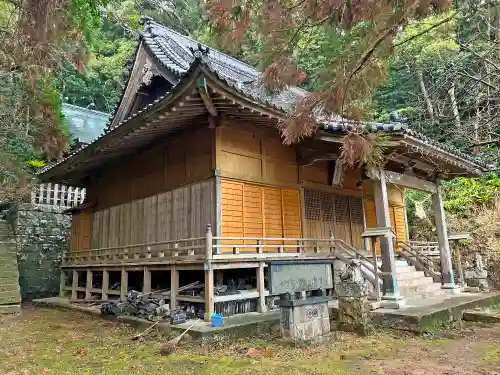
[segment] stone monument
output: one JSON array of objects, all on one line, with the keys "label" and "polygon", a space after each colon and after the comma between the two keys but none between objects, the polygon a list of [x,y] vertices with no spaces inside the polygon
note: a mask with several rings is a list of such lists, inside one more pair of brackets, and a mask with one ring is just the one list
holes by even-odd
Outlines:
[{"label": "stone monument", "polygon": [[340,281],[336,283],[335,288],[339,305],[338,309],[337,326],[338,330],[353,331],[365,335],[369,333],[371,329],[369,322],[367,307],[367,285],[361,271],[361,261],[354,259],[340,275]]},{"label": "stone monument", "polygon": [[330,321],[328,303],[332,298],[326,295],[326,290],[333,288],[332,269],[331,263],[305,261],[305,262],[291,264],[280,262],[271,262],[269,270],[269,285],[270,293],[274,295],[279,294],[280,298],[276,303],[280,308],[280,321],[281,333],[284,339],[292,341],[296,343],[318,341],[330,332]]},{"label": "stone monument", "polygon": [[465,266],[464,276],[467,286],[473,288],[478,288],[478,291],[489,291],[489,285],[487,280],[488,274],[487,270],[484,265],[481,254],[477,253],[476,252],[475,257],[471,265],[468,261]]}]

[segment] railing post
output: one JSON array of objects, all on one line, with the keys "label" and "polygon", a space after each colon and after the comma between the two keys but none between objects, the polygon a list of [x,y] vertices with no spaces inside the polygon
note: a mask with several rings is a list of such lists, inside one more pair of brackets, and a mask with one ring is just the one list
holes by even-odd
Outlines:
[{"label": "railing post", "polygon": [[334,254],[336,250],[335,244],[335,240],[333,231],[330,231],[329,237],[330,241],[330,245],[329,250],[330,248],[330,253]]},{"label": "railing post", "polygon": [[206,253],[205,255],[207,260],[211,260],[213,257],[213,247],[212,249],[213,241],[213,236],[211,226],[209,223],[207,226],[205,238],[206,244]]},{"label": "railing post", "polygon": [[374,281],[375,293],[377,302],[380,302],[381,300],[380,286],[379,282],[378,263],[376,247],[377,239],[376,237],[371,237],[371,246],[373,262]]},{"label": "railing post", "polygon": [[296,251],[297,253],[301,253],[305,252],[304,245],[303,241],[299,240],[297,240],[297,246]]},{"label": "railing post", "polygon": [[256,249],[258,254],[262,254],[263,252],[262,244],[262,240],[258,239],[260,240],[257,240],[257,249]]},{"label": "railing post", "polygon": [[178,249],[179,245],[178,243],[174,243],[173,248],[174,246],[173,256],[175,257],[179,256],[179,252]]}]

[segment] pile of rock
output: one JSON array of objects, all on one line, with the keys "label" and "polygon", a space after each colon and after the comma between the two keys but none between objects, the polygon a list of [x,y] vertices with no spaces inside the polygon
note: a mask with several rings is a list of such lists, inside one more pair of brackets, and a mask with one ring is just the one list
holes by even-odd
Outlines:
[{"label": "pile of rock", "polygon": [[170,318],[170,311],[169,304],[162,298],[154,298],[148,295],[133,290],[128,293],[126,301],[121,302],[119,301],[111,301],[101,305],[101,315],[113,315],[117,316],[126,315],[136,316],[147,320],[154,321]]},{"label": "pile of rock", "polygon": [[177,309],[171,310],[166,298],[157,298],[153,297],[149,294],[144,294],[137,291],[133,290],[128,293],[126,301],[110,301],[101,305],[101,314],[105,316],[121,316],[125,315],[134,316],[151,321],[159,321],[166,320],[173,324],[178,324],[183,323],[189,319],[199,318],[203,318],[204,312],[203,308],[196,308],[192,305],[188,304],[181,306]]}]

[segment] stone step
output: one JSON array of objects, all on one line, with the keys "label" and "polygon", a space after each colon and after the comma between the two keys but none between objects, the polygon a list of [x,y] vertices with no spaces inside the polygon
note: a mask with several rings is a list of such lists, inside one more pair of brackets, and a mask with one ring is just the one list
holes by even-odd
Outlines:
[{"label": "stone step", "polygon": [[436,291],[441,289],[441,284],[437,283],[431,283],[431,284],[412,286],[408,286],[400,287],[400,294],[404,297],[405,297],[417,294],[425,294]]},{"label": "stone step", "polygon": [[413,266],[408,266],[408,265],[406,266],[402,266],[396,267],[396,274],[401,274],[411,272],[415,272],[416,270],[417,269]]},{"label": "stone step", "polygon": [[398,273],[397,274],[397,280],[404,280],[416,278],[425,277],[425,273],[422,271],[406,271],[408,272]]},{"label": "stone step", "polygon": [[398,283],[400,287],[421,286],[429,285],[434,283],[432,278],[429,278],[424,276],[424,277],[415,278],[409,279],[399,280]]}]

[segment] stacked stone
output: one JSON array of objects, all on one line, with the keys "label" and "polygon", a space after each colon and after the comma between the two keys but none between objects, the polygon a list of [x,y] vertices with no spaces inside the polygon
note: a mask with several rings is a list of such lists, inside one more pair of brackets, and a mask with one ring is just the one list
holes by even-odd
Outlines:
[{"label": "stacked stone", "polygon": [[335,284],[335,288],[338,300],[338,304],[337,329],[347,331],[356,332],[363,335],[367,335],[371,332],[372,328],[369,320],[367,308],[367,289],[366,282],[361,272],[361,266],[359,261],[354,260],[340,276],[340,281]]},{"label": "stacked stone", "polygon": [[19,283],[19,274],[18,269],[16,248],[14,240],[11,234],[9,226],[7,222],[3,220],[0,220],[0,313],[16,313],[20,312],[20,307],[21,299]]},{"label": "stacked stone", "polygon": [[20,278],[19,283],[21,287],[22,300],[29,300],[59,295],[60,279],[60,266],[63,253],[68,251],[71,232],[71,219],[69,215],[64,213],[62,208],[51,206],[25,204],[19,206],[15,222]]}]

